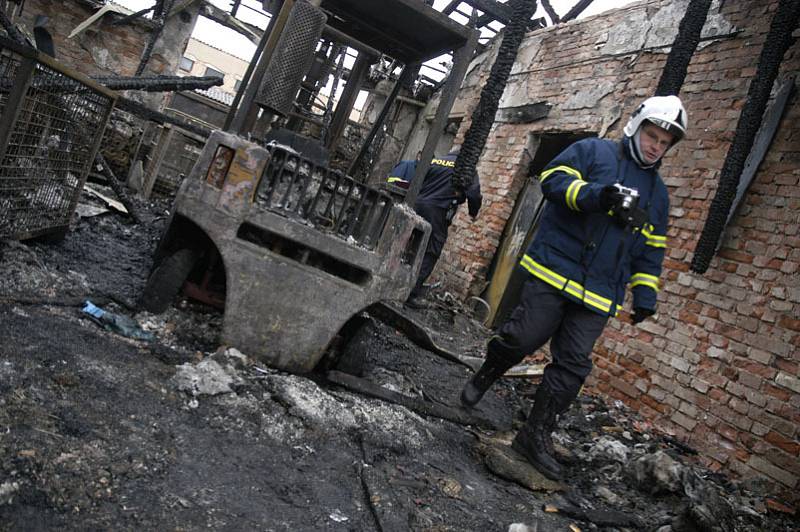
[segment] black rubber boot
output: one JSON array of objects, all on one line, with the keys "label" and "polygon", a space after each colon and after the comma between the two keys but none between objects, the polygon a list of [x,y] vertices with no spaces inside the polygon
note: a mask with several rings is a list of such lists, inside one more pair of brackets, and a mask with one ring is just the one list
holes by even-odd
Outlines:
[{"label": "black rubber boot", "polygon": [[494,338],[489,342],[486,359],[477,373],[467,382],[462,390],[460,397],[461,402],[464,406],[471,407],[478,403],[489,388],[497,380],[509,369],[517,363],[516,357],[510,359],[502,350],[507,349],[499,338]]},{"label": "black rubber boot", "polygon": [[554,396],[552,408],[548,412],[547,418],[545,422],[545,434],[544,443],[549,455],[554,457],[557,461],[562,462],[555,450],[552,438],[552,433],[557,429],[557,417],[564,413],[572,402],[576,394],[571,394],[560,396]]},{"label": "black rubber boot", "polygon": [[556,480],[562,480],[562,468],[555,458],[552,448],[552,442],[550,436],[549,420],[551,416],[555,418],[555,399],[548,386],[543,383],[537,389],[534,405],[524,425],[512,442],[512,448],[524,457],[540,472],[549,479]]}]

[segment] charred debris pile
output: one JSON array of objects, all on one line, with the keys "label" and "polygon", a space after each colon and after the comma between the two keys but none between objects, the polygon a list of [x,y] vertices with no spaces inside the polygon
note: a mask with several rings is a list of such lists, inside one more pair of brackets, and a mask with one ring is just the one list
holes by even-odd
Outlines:
[{"label": "charred debris pile", "polygon": [[[183,299],[160,317],[136,310],[133,302],[143,286],[155,243],[168,215],[168,204],[143,203],[138,207],[149,223],[136,226],[101,199],[105,189],[95,184],[96,193],[83,193],[72,229],[61,242],[3,242],[1,247],[0,320],[4,340],[0,367],[0,529],[170,528],[215,529],[322,527],[337,530],[673,530],[791,530],[798,524],[790,509],[767,497],[758,482],[737,483],[696,466],[691,449],[657,432],[622,405],[585,395],[564,417],[554,439],[569,476],[562,484],[554,484],[539,475],[507,447],[536,384],[529,379],[505,379],[470,416],[490,420],[496,428],[442,419],[440,411],[458,411],[458,391],[469,374],[466,365],[423,350],[397,328],[369,319],[350,349],[360,350],[364,364],[360,385],[370,384],[378,394],[354,393],[348,382],[333,383],[321,372],[302,377],[270,369],[237,350],[219,344],[220,312]],[[469,344],[469,354],[479,356],[486,332],[443,295],[437,306],[411,316],[445,345]],[[105,328],[82,310],[87,299],[111,313],[127,316],[156,339],[144,342]]]}]

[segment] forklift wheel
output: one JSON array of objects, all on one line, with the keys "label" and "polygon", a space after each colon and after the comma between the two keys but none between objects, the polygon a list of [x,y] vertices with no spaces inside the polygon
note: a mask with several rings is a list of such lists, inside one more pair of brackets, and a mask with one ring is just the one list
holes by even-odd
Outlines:
[{"label": "forklift wheel", "polygon": [[352,323],[346,343],[342,347],[334,366],[336,370],[362,378],[364,374],[370,348],[374,344],[373,339],[376,334],[375,325],[369,320],[364,320],[360,317]]},{"label": "forklift wheel", "polygon": [[152,313],[159,314],[167,310],[185,282],[200,256],[199,252],[191,249],[180,249],[165,258],[157,268],[153,271],[148,280],[140,300],[140,307]]}]

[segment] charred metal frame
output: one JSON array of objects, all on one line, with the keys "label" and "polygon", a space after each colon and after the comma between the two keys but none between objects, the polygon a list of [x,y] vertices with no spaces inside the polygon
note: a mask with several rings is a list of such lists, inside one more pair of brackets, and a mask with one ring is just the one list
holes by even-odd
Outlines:
[{"label": "charred metal frame", "polygon": [[[172,219],[158,249],[157,261],[187,248],[220,256],[226,279],[223,340],[283,370],[307,373],[317,365],[332,339],[351,318],[382,301],[405,301],[416,278],[431,227],[407,206],[397,203],[390,194],[333,171],[306,154],[266,143],[256,132],[257,141],[250,139],[257,112],[257,96],[270,60],[278,54],[278,37],[289,25],[289,10],[302,0],[285,0],[281,11],[273,19],[237,108],[231,111],[226,131],[213,131],[191,173],[177,192]],[[371,63],[381,52],[392,51],[406,67],[455,48],[456,60],[425,147],[431,153],[441,133],[477,43],[478,32],[458,24],[417,0],[387,0],[379,4],[360,0],[322,0],[330,26],[321,37],[354,45],[360,51],[332,121],[329,143],[335,146]],[[415,21],[426,27],[440,30],[420,33]],[[316,24],[314,32],[300,33],[316,40],[319,28]],[[392,17],[406,17],[407,25]]]},{"label": "charred metal frame", "polygon": [[268,147],[271,156],[261,177],[255,196],[255,204],[279,211],[291,218],[305,221],[321,230],[331,232],[342,238],[349,239],[369,249],[374,247],[382,231],[391,208],[392,200],[387,193],[370,188],[348,176],[319,165],[302,156],[278,147]]},{"label": "charred metal frame", "polygon": [[[334,112],[325,145],[330,151],[336,147],[344,130],[355,100],[364,83],[369,67],[381,53],[398,57],[406,66],[416,64],[449,50],[453,50],[454,64],[442,90],[442,97],[423,149],[422,161],[430,161],[439,138],[447,123],[447,119],[477,45],[479,32],[461,25],[417,0],[397,0],[381,5],[381,10],[389,12],[393,9],[409,20],[425,20],[433,27],[441,28],[441,36],[409,38],[400,38],[400,33],[385,24],[386,20],[375,20],[382,14],[376,14],[372,6],[353,0],[322,0],[321,7],[333,14],[323,32],[323,37],[355,48],[359,53],[339,102]],[[228,118],[225,130],[242,135],[251,131],[257,114],[255,103],[258,88],[275,50],[279,35],[285,26],[291,10],[297,0],[285,0],[281,10],[271,21],[259,44],[256,66],[248,70]],[[418,164],[414,180],[405,197],[406,204],[413,205],[430,162]],[[395,100],[390,94],[372,131],[381,127]],[[351,168],[363,157],[374,134],[370,134],[359,151],[359,155]],[[417,31],[405,29],[407,34],[414,35]],[[402,24],[403,20],[395,20],[396,25]],[[510,10],[501,4],[500,10]]]},{"label": "charred metal frame", "polygon": [[96,156],[103,133],[116,99],[115,93],[84,76],[29,48],[0,36],[0,70],[4,79],[13,80],[13,85],[0,91],[0,238],[26,239],[45,234],[66,231],[90,168]]}]

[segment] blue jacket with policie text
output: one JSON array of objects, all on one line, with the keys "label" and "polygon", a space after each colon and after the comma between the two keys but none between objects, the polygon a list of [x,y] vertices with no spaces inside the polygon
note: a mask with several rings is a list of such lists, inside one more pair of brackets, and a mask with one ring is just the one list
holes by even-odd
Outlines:
[{"label": "blue jacket with policie text", "polygon": [[[417,199],[417,203],[431,204],[445,209],[449,208],[454,200],[464,203],[464,199],[456,196],[451,180],[454,172],[455,162],[457,155],[452,153],[445,156],[432,159],[429,169],[425,175],[424,180]],[[414,176],[416,169],[416,161],[410,160],[402,160],[389,174],[386,182],[407,188]],[[472,217],[477,215],[482,202],[479,179],[476,173],[471,184],[465,192],[469,213]]]},{"label": "blue jacket with policie text", "polygon": [[[669,205],[668,192],[656,168],[642,169],[630,157],[626,137],[620,142],[591,138],[574,143],[551,161],[539,177],[544,196],[548,200],[535,238],[520,264],[533,275],[561,291],[563,295],[598,313],[614,316],[623,304],[626,284],[630,283],[634,299],[633,306],[654,310],[665,249]],[[646,212],[648,220],[640,230],[626,230],[607,212],[603,212],[600,201],[600,193],[603,188],[614,183],[637,189],[640,195],[638,205]]]}]

